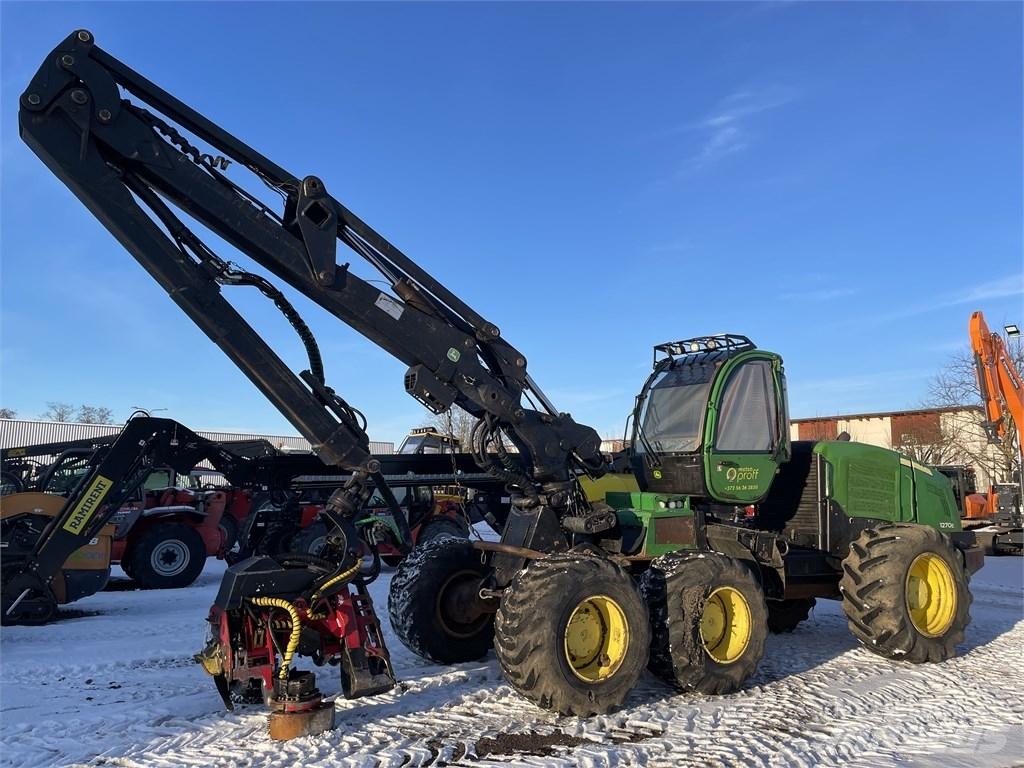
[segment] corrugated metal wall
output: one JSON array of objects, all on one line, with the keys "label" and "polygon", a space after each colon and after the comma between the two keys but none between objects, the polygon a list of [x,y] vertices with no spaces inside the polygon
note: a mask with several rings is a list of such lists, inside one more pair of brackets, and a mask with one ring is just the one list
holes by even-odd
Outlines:
[{"label": "corrugated metal wall", "polygon": [[[101,425],[72,422],[60,422],[11,419],[0,419],[0,448],[5,448],[100,437],[115,434],[120,431],[122,425]],[[308,441],[302,437],[248,433],[194,430],[200,435],[214,441],[266,439],[279,449],[309,451],[311,447]],[[370,441],[370,451],[375,454],[393,453],[395,449],[393,442]]]}]

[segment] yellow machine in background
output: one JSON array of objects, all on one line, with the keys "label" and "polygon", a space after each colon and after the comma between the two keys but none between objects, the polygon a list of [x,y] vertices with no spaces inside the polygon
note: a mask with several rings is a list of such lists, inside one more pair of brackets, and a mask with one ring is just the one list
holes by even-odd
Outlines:
[{"label": "yellow machine in background", "polygon": [[[108,523],[85,545],[74,551],[66,560],[53,582],[53,590],[59,604],[66,604],[98,592],[106,586],[110,573],[110,562],[112,542],[115,526]],[[25,492],[3,496],[0,500],[0,524],[6,527],[16,519],[33,516],[32,527],[40,532],[61,510],[67,501],[64,496],[35,492]],[[5,539],[4,547],[18,545]]]}]

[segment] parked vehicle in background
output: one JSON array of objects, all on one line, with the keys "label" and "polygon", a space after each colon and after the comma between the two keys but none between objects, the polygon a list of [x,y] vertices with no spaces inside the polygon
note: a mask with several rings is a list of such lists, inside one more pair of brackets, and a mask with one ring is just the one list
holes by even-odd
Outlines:
[{"label": "parked vehicle in background", "polygon": [[[385,479],[410,527],[414,545],[445,535],[467,538],[473,523],[485,522],[499,532],[508,513],[509,498],[501,482],[480,471],[469,454],[461,453],[459,441],[430,427],[412,429],[395,454],[377,455]],[[255,554],[277,555],[287,552],[315,555],[324,547],[327,526],[319,516],[325,502],[349,475],[328,467],[312,454],[274,452],[260,454],[261,480],[252,487],[251,509],[241,528],[237,545],[227,554],[230,563]],[[357,522],[368,548],[367,557],[394,567],[403,559],[401,539],[385,498],[379,490],[372,495]]]},{"label": "parked vehicle in background", "polygon": [[459,452],[461,448],[460,441],[453,436],[444,434],[432,427],[413,428],[400,445],[397,453],[401,455],[420,454],[450,454]]},{"label": "parked vehicle in background", "polygon": [[1022,508],[1019,487],[1012,483],[997,483],[989,486],[987,493],[978,493],[976,485],[976,477],[973,468],[963,465],[939,465],[932,467],[949,479],[965,530],[977,531],[982,540],[992,539],[990,547],[993,554],[1024,554],[1022,547]]},{"label": "parked vehicle in background", "polygon": [[[199,471],[184,474],[164,465],[150,469],[143,483],[110,519],[110,563],[119,565],[140,587],[152,589],[185,587],[194,582],[203,569],[207,557],[222,558],[248,511],[248,494],[234,489],[202,487]],[[112,443],[112,437],[94,442],[83,441],[6,449],[2,455],[5,476],[4,493],[30,491],[57,497],[69,497],[93,467],[95,451]]]}]

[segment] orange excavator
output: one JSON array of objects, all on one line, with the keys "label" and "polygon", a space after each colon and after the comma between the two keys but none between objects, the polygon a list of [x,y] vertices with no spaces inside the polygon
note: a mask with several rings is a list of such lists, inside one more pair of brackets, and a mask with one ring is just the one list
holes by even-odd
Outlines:
[{"label": "orange excavator", "polygon": [[[985,410],[984,428],[989,442],[995,444],[1016,443],[1018,474],[1023,465],[1021,438],[1024,433],[1024,383],[1001,335],[990,331],[981,312],[977,311],[971,315],[969,331],[979,387]],[[968,519],[988,519],[1000,529],[993,543],[994,550],[1005,549],[1020,552],[1024,549],[1024,529],[1021,512],[1021,479],[1018,475],[1015,483],[997,483],[990,486],[987,494],[973,494],[966,496],[963,505]]]}]

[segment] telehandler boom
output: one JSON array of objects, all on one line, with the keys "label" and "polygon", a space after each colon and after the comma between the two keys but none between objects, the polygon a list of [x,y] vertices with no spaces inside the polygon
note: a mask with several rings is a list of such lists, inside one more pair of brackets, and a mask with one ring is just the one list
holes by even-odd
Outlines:
[{"label": "telehandler boom", "polygon": [[[328,193],[321,178],[290,174],[96,46],[91,33],[79,29],[51,52],[20,99],[20,131],[27,144],[311,443],[320,458],[353,474],[326,506],[331,528],[324,556],[307,561],[252,558],[229,568],[210,616],[212,638],[198,658],[217,681],[226,704],[230,687],[272,706],[271,734],[281,738],[329,727],[333,715],[308,674],[290,668],[295,654],[341,663],[345,695],[362,695],[388,689],[394,680],[367,594],[360,590],[353,520],[379,478],[359,413],[326,385],[319,353],[310,331],[278,289],[218,256],[171,210],[174,205],[405,364],[405,391],[437,414],[457,405],[478,419],[469,446],[478,464],[507,485],[513,502],[499,543],[436,539],[413,551],[392,578],[388,612],[397,635],[412,651],[442,664],[481,658],[492,646],[512,687],[541,706],[584,717],[620,706],[647,664],[679,688],[719,694],[737,689],[758,665],[768,628],[790,631],[808,613],[815,597],[842,598],[853,633],[878,654],[918,662],[948,659],[968,623],[968,574],[981,565],[972,534],[962,533],[948,481],[894,452],[850,443],[790,443],[782,359],[735,334],[701,337],[656,346],[654,371],[635,402],[631,459],[634,478],[611,492],[597,432],[558,411],[528,375],[526,358],[485,319]],[[252,285],[271,298],[303,338],[310,368],[296,376],[220,294],[222,286]],[[383,291],[336,261],[339,240],[380,273]],[[226,172],[234,163],[282,197],[278,213]]]},{"label": "telehandler boom", "polygon": [[[16,493],[3,497],[3,531],[2,598],[0,605],[0,623],[44,623],[52,618],[58,604],[71,601],[102,588],[103,583],[94,583],[98,574],[106,578],[106,571],[71,575],[62,573],[62,567],[71,555],[91,542],[124,502],[138,489],[154,466],[168,466],[185,475],[201,461],[209,460],[218,471],[231,476],[246,461],[172,420],[148,417],[130,419],[115,439],[97,449],[91,458],[88,471],[66,498],[40,493]],[[59,499],[59,511],[40,529],[41,519],[32,510],[47,498]]]}]

